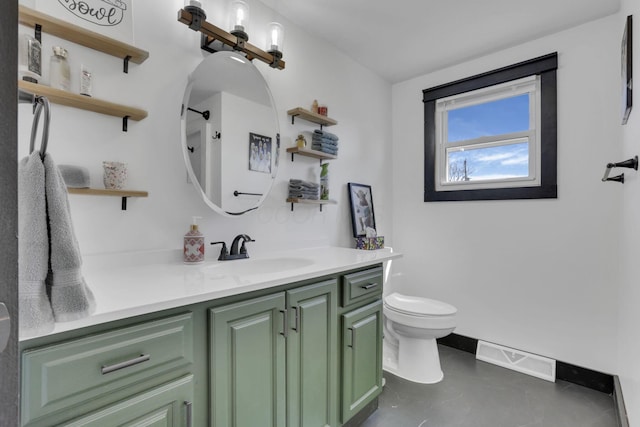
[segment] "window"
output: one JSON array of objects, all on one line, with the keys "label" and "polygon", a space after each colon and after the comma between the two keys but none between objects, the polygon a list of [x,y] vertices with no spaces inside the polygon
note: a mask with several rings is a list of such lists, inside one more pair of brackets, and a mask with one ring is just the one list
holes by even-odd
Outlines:
[{"label": "window", "polygon": [[547,198],[557,198],[556,174],[556,83],[557,53],[423,91],[425,111],[425,201],[481,200]]}]

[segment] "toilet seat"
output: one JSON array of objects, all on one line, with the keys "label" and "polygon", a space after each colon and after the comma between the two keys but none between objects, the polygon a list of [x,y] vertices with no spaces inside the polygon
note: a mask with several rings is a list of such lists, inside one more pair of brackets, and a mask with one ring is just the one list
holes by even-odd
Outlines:
[{"label": "toilet seat", "polygon": [[451,316],[457,314],[457,309],[452,305],[436,300],[425,298],[405,295],[395,292],[384,298],[384,302],[387,309],[399,313],[413,316],[426,317]]}]

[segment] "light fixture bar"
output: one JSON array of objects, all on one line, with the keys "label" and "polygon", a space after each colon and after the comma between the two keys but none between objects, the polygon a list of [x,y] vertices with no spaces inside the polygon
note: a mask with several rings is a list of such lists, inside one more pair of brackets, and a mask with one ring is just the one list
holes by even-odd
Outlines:
[{"label": "light fixture bar", "polygon": [[[199,28],[194,30],[200,32],[206,36],[209,43],[213,42],[217,40],[237,51],[243,52],[249,60],[257,59],[270,65],[270,66],[281,70],[285,68],[285,62],[281,59],[276,58],[271,54],[247,42],[244,42],[237,37],[204,20],[201,24]],[[181,8],[178,12],[178,21],[188,26],[192,26],[193,14]]]}]

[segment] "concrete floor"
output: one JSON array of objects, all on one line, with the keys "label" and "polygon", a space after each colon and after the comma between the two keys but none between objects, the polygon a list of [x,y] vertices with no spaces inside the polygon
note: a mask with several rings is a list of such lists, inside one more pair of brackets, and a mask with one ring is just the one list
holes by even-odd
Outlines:
[{"label": "concrete floor", "polygon": [[432,385],[416,384],[385,372],[386,385],[379,399],[379,408],[361,427],[585,427],[617,427],[613,398],[609,395],[564,381],[550,382],[476,360],[474,355],[444,346],[439,346],[441,362],[445,377],[442,382]]}]

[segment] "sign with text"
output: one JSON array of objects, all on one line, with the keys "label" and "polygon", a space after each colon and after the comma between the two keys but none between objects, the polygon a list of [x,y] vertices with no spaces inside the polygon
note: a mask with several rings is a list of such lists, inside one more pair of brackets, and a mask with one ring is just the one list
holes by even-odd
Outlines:
[{"label": "sign with text", "polygon": [[133,0],[35,0],[35,9],[41,12],[86,29],[129,44],[133,44],[133,19],[132,6]]}]

